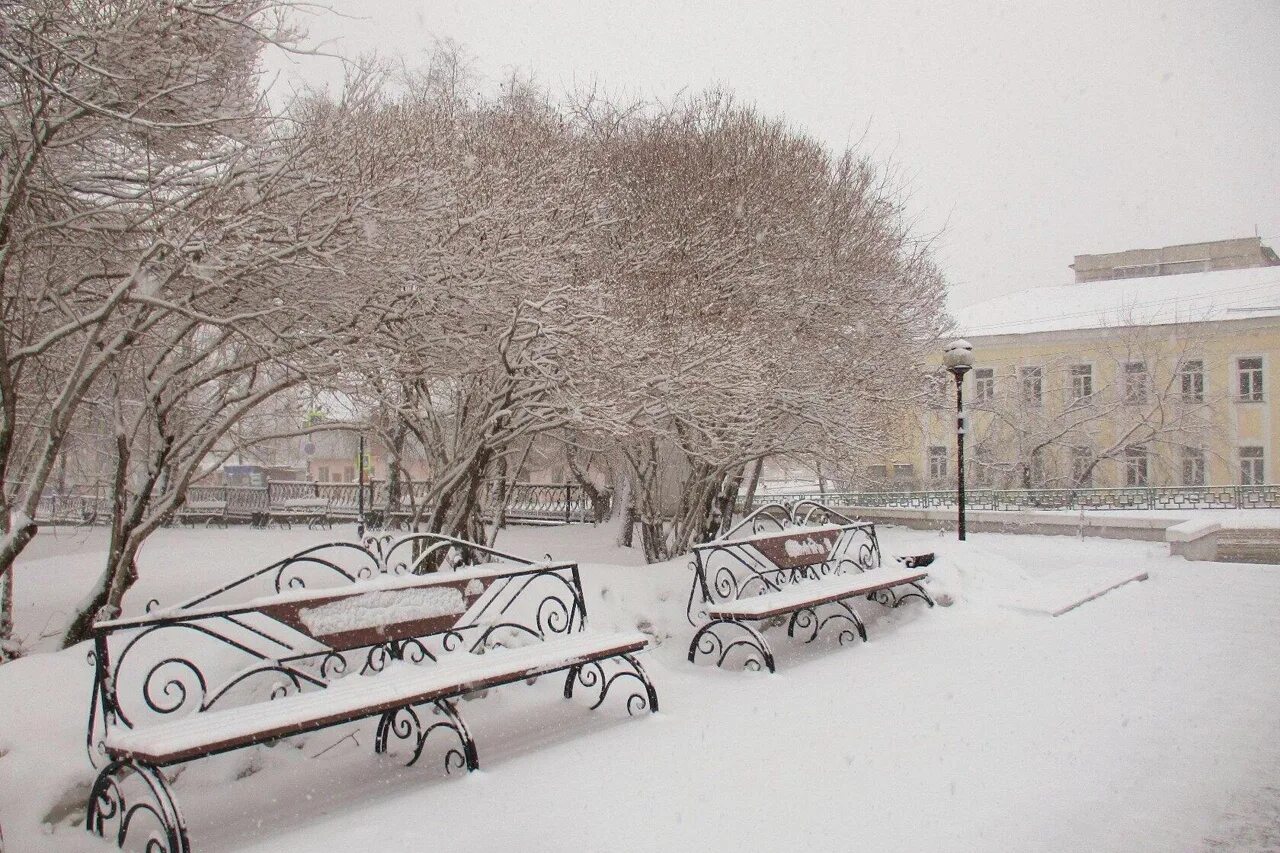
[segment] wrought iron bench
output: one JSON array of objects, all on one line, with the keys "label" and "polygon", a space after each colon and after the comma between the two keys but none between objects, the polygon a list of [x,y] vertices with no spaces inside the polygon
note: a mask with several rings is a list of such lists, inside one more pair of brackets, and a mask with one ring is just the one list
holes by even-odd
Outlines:
[{"label": "wrought iron bench", "polygon": [[[479,767],[478,749],[453,700],[475,691],[566,671],[563,695],[570,699],[578,687],[588,692],[594,710],[621,679],[631,679],[625,705],[629,714],[658,709],[656,690],[634,655],[649,645],[644,633],[590,633],[577,564],[569,562],[534,563],[466,541],[419,533],[394,541],[389,537],[314,547],[193,600],[141,616],[97,622],[94,632],[95,679],[88,734],[90,757],[102,768],[90,794],[85,827],[98,835],[113,834],[120,846],[141,834],[147,850],[186,853],[191,845],[166,769],[181,763],[354,721],[377,718],[373,751],[417,763],[433,734],[445,735],[444,770]],[[272,594],[229,603],[264,586]]]},{"label": "wrought iron bench", "polygon": [[266,524],[275,523],[282,526],[291,527],[293,523],[305,523],[310,530],[325,525],[332,529],[331,501],[326,498],[311,497],[307,498],[288,498],[268,508]]},{"label": "wrought iron bench", "polygon": [[805,635],[804,643],[812,643],[830,623],[841,627],[836,637],[840,645],[856,637],[867,640],[865,625],[848,600],[863,598],[894,609],[912,597],[920,598],[932,607],[933,601],[920,583],[929,575],[915,557],[900,567],[880,566],[880,548],[873,524],[853,520],[813,502],[803,501],[793,507],[772,504],[755,511],[723,537],[694,547],[694,576],[687,610],[690,623],[698,628],[689,646],[688,661],[711,657],[721,667],[731,658],[741,658],[744,668],[775,670],[775,656],[762,630],[768,622],[787,617],[787,636]]},{"label": "wrought iron bench", "polygon": [[184,523],[194,527],[197,522],[202,522],[207,526],[215,524],[226,526],[228,516],[227,511],[227,500],[188,500],[176,513],[176,520],[180,523]]}]

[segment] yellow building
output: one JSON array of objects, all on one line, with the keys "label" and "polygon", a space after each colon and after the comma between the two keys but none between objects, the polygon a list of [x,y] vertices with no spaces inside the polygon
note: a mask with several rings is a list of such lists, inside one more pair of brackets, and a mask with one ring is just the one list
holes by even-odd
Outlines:
[{"label": "yellow building", "polygon": [[[971,415],[966,439],[967,479],[970,487],[1051,488],[1264,484],[1280,480],[1280,389],[1274,374],[1280,367],[1280,260],[1256,238],[1076,257],[1076,284],[1027,289],[956,311],[957,332],[974,346],[974,368],[964,379],[965,404]],[[922,406],[898,453],[866,471],[868,485],[894,489],[954,488],[955,476],[955,385],[941,367],[927,405]]]}]

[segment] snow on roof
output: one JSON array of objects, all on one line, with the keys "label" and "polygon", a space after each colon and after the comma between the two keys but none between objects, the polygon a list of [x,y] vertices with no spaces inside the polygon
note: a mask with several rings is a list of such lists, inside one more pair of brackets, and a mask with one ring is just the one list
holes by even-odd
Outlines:
[{"label": "snow on roof", "polygon": [[1280,315],[1280,266],[1126,279],[1030,288],[954,310],[958,334],[969,337],[1125,326],[1141,326]]}]

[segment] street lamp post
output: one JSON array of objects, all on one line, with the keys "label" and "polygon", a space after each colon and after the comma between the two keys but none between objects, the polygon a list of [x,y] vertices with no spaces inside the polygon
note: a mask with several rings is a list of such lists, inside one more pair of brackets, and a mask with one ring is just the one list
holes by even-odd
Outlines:
[{"label": "street lamp post", "polygon": [[958,531],[958,539],[962,541],[966,540],[964,457],[964,440],[967,429],[967,417],[964,411],[962,391],[964,375],[973,367],[973,353],[971,344],[962,338],[949,344],[944,351],[944,365],[954,375],[956,386],[957,414],[956,432],[957,436]]}]

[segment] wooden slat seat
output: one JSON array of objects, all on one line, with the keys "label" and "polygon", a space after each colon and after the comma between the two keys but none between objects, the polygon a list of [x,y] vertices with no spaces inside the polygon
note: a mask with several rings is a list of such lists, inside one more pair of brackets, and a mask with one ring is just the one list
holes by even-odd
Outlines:
[{"label": "wooden slat seat", "polygon": [[186,502],[182,508],[177,511],[176,515],[179,521],[193,525],[198,521],[203,521],[207,524],[215,522],[221,522],[225,524],[227,517],[227,502],[223,500],[192,500]]},{"label": "wooden slat seat", "polygon": [[113,759],[142,761],[159,767],[376,715],[397,708],[434,701],[565,669],[580,664],[645,650],[649,639],[640,633],[600,633],[584,632],[519,648],[492,650],[483,656],[461,652],[428,667],[396,662],[377,675],[347,677],[322,690],[272,700],[264,703],[190,715],[185,718],[139,729],[111,728],[105,740],[106,751]]},{"label": "wooden slat seat", "polygon": [[331,502],[328,498],[310,497],[289,498],[271,506],[268,512],[268,521],[288,526],[295,522],[306,523],[310,528],[332,523]]},{"label": "wooden slat seat", "polygon": [[928,576],[927,572],[916,569],[900,569],[889,567],[883,567],[852,575],[841,575],[810,581],[777,591],[707,608],[708,618],[758,620],[793,612],[801,608],[815,606],[852,597],[863,596],[900,585],[921,581]]}]

